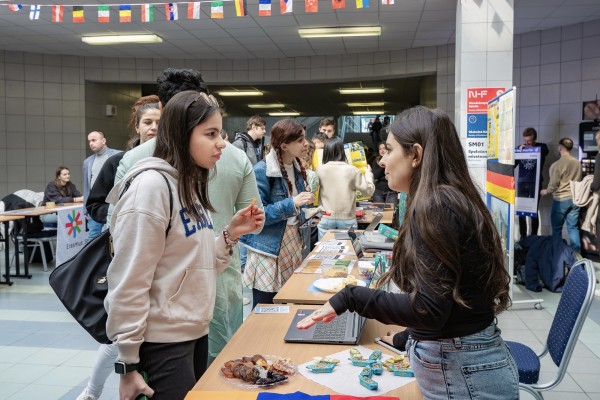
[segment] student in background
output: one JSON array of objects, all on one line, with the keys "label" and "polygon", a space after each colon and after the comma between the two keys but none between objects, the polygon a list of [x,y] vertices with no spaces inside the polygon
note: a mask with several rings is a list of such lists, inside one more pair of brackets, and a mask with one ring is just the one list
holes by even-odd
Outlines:
[{"label": "student in background", "polygon": [[[119,355],[114,370],[121,374],[119,391],[121,400],[132,400],[142,393],[155,399],[183,399],[206,370],[208,355],[208,331],[215,303],[217,274],[227,268],[234,247],[241,236],[251,232],[262,225],[264,213],[253,204],[239,211],[215,238],[211,213],[213,209],[208,193],[210,170],[215,167],[225,145],[220,135],[222,124],[221,110],[215,98],[197,91],[185,91],[174,96],[163,109],[154,155],[137,163],[109,194],[108,201],[116,205],[112,215],[111,228],[115,253],[107,274],[109,284],[105,305],[108,312],[107,335],[118,347]],[[141,376],[140,371],[148,373],[148,384]]]},{"label": "student in background", "polygon": [[265,226],[260,234],[243,236],[240,242],[248,248],[248,256],[243,277],[244,286],[253,290],[253,307],[260,303],[272,303],[274,297],[302,260],[302,251],[303,243],[298,226],[305,220],[301,208],[314,203],[315,195],[308,190],[306,169],[302,166],[302,160],[306,157],[308,146],[303,125],[291,119],[283,119],[274,124],[271,131],[270,141],[272,148],[263,161],[256,164],[254,168],[260,196],[265,212]]},{"label": "student in background", "polygon": [[569,181],[581,181],[581,166],[578,160],[570,154],[573,148],[573,141],[569,138],[563,138],[559,140],[558,149],[560,158],[551,165],[549,171],[550,179],[546,189],[540,190],[541,197],[551,193],[553,197],[551,215],[552,235],[562,237],[563,226],[566,221],[569,238],[571,248],[577,252],[581,252],[581,243],[579,229],[579,214],[580,210],[578,206],[574,205]]},{"label": "student in background", "polygon": [[[132,131],[128,146],[128,150],[137,146],[156,136],[160,117],[159,97],[155,95],[140,97],[133,105],[129,125]],[[109,204],[105,201],[113,187],[116,170],[125,152],[121,152],[110,157],[104,164],[91,190],[90,195],[86,202],[86,208],[89,215],[96,221],[105,224]],[[101,344],[98,350],[89,380],[83,392],[78,396],[76,400],[98,400],[104,388],[106,380],[110,374],[114,372],[114,363],[118,355],[118,347],[112,344]]]},{"label": "student in background", "polygon": [[371,164],[371,168],[375,181],[375,190],[372,197],[372,202],[379,203],[388,203],[397,204],[398,200],[398,193],[389,188],[387,177],[385,175],[385,167],[381,162],[382,158],[387,154],[386,143],[379,143],[378,154]]},{"label": "student in background", "polygon": [[373,181],[373,175],[369,167],[364,175],[354,166],[347,163],[343,141],[338,136],[327,140],[324,147],[322,164],[316,170],[319,180],[320,187],[319,192],[319,203],[325,212],[318,225],[319,239],[320,241],[329,229],[347,229],[357,225],[356,216],[356,191],[358,190],[366,196],[371,196],[375,189]]},{"label": "student in background", "polygon": [[70,181],[70,172],[69,168],[60,165],[55,172],[55,179],[47,184],[42,202],[40,205],[44,205],[48,202],[62,203],[83,202],[84,198],[75,185]]},{"label": "student in background", "polygon": [[400,113],[392,125],[387,141],[387,153],[383,158],[390,189],[408,193],[407,213],[394,248],[390,270],[377,282],[381,288],[392,281],[403,293],[395,293],[355,286],[347,286],[334,296],[322,307],[298,323],[298,328],[307,328],[320,321],[329,322],[347,310],[385,323],[408,327],[410,336],[406,345],[414,372],[423,397],[428,399],[471,398],[514,400],[519,398],[517,368],[496,324],[496,316],[510,306],[509,289],[510,277],[505,269],[501,241],[491,216],[470,176],[460,139],[449,117],[441,111],[419,106]]},{"label": "student in background", "polygon": [[315,147],[315,149],[323,149],[324,147],[325,141],[327,140],[327,136],[323,133],[319,132],[317,132],[312,138],[311,140]]}]

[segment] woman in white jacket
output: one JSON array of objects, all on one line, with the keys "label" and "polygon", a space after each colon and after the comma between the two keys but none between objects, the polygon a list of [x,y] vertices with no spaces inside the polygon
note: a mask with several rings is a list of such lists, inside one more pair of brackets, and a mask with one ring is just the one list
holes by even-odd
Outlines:
[{"label": "woman in white jacket", "polygon": [[375,189],[373,175],[369,166],[364,176],[355,166],[348,164],[344,150],[343,140],[338,137],[333,137],[325,141],[322,163],[316,170],[319,180],[319,203],[326,212],[318,224],[319,240],[331,229],[342,229],[346,230],[357,225],[355,210],[356,206],[356,190],[367,196],[371,196]]},{"label": "woman in white jacket", "polygon": [[[109,290],[105,303],[108,311],[107,332],[120,351],[114,370],[121,375],[120,400],[134,399],[142,393],[155,399],[182,400],[206,369],[208,350],[208,329],[214,308],[217,274],[225,270],[231,255],[231,249],[242,235],[253,231],[262,224],[263,212],[253,204],[237,213],[215,240],[210,212],[214,210],[206,193],[210,171],[215,165],[225,144],[220,135],[222,124],[220,108],[214,97],[196,91],[185,91],[174,96],[163,110],[154,156],[139,161],[109,194],[108,201],[116,205],[111,222],[115,254],[108,271]],[[148,384],[142,379],[142,370],[148,374]]]}]

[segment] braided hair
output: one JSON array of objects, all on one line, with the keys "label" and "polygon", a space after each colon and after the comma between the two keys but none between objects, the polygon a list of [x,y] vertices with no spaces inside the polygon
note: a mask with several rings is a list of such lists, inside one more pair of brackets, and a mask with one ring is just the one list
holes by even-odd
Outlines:
[{"label": "braided hair", "polygon": [[[290,196],[292,196],[293,191],[293,187],[286,170],[283,162],[281,145],[291,143],[299,139],[304,136],[304,129],[301,124],[292,119],[283,119],[274,124],[271,130],[271,134],[270,143],[273,149],[276,153],[277,159],[282,175],[287,183]],[[300,158],[296,157],[295,158],[299,165],[301,174],[304,181],[304,186],[307,187],[307,176],[306,171]]]}]

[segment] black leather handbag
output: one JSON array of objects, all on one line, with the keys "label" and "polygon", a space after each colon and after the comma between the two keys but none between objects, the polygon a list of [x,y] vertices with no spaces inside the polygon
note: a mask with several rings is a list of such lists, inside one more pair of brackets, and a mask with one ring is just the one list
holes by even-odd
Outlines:
[{"label": "black leather handbag", "polygon": [[[106,332],[107,313],[104,307],[104,300],[108,291],[107,271],[112,259],[112,240],[109,230],[106,230],[86,244],[77,254],[54,269],[49,278],[50,285],[66,309],[83,328],[98,342],[106,344],[111,343]],[[158,171],[163,176],[169,189],[170,203],[169,224],[164,236],[168,235],[171,226],[170,222],[173,206],[173,200],[171,187],[165,175]],[[134,177],[147,170],[143,170],[129,179],[119,197],[121,197],[129,187]]]}]

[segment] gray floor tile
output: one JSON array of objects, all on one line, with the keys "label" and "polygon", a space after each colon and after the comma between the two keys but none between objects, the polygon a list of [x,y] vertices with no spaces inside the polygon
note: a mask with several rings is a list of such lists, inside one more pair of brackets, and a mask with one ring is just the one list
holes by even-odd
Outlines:
[{"label": "gray floor tile", "polygon": [[54,386],[42,385],[30,384],[7,399],[10,400],[32,400],[36,399],[53,400],[57,400],[63,397],[72,388],[65,386]]},{"label": "gray floor tile", "polygon": [[7,399],[13,395],[27,386],[27,384],[21,383],[8,382],[4,382],[0,384],[0,398],[3,399]]},{"label": "gray floor tile", "polygon": [[574,373],[569,371],[575,382],[587,393],[600,393],[600,374],[596,373],[600,370],[590,368],[589,371],[597,372],[588,374],[584,373]]}]

